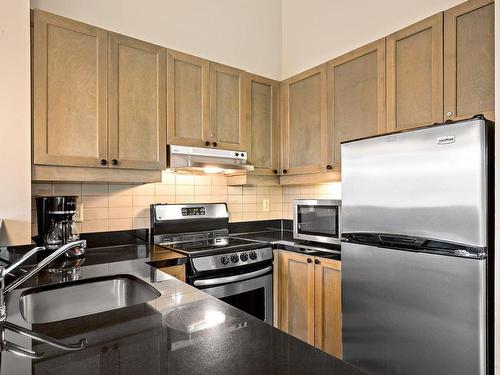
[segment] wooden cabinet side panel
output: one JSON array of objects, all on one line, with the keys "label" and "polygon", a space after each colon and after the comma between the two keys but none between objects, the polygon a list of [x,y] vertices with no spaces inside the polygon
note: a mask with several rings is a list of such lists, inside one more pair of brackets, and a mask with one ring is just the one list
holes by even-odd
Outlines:
[{"label": "wooden cabinet side panel", "polygon": [[340,261],[316,257],[314,274],[315,280],[315,345],[322,350],[341,359],[342,357],[342,317],[341,294],[341,263]]},{"label": "wooden cabinet side panel", "polygon": [[99,159],[106,157],[107,153],[107,32],[101,29],[39,10],[34,10],[33,69],[33,164],[81,166],[86,167],[100,167]]},{"label": "wooden cabinet side panel", "polygon": [[387,125],[389,132],[423,126],[443,121],[443,60],[442,56],[443,34],[443,14],[439,13],[399,31],[387,37]]},{"label": "wooden cabinet side panel", "polygon": [[209,118],[210,114],[209,89],[209,61],[193,56],[168,49],[167,62],[167,138],[169,144],[182,145],[200,147],[205,147],[205,142],[211,141]]},{"label": "wooden cabinet side panel", "polygon": [[[282,330],[302,340],[314,345],[314,264],[311,257],[293,253],[282,251],[280,256],[281,274],[281,302],[280,306],[281,310],[281,317],[280,322]],[[307,259],[311,260],[309,263]]]},{"label": "wooden cabinet side panel", "polygon": [[166,59],[164,48],[118,34],[111,34],[109,40],[110,49],[109,70],[110,79],[109,102],[109,158],[118,160],[117,168],[160,170],[166,168]]},{"label": "wooden cabinet side panel", "polygon": [[494,120],[494,2],[490,0],[471,0],[444,12],[444,107],[445,119],[459,120],[469,118],[476,114],[483,113],[489,120]]}]

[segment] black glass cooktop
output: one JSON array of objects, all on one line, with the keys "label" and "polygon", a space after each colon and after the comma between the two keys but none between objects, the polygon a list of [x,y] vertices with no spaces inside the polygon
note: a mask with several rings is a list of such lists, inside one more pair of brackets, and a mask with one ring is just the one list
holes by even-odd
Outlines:
[{"label": "black glass cooktop", "polygon": [[197,256],[220,253],[240,251],[247,249],[260,248],[266,245],[261,242],[253,241],[238,238],[224,237],[219,237],[215,238],[208,238],[196,240],[165,243],[159,245],[181,253],[192,256]]}]

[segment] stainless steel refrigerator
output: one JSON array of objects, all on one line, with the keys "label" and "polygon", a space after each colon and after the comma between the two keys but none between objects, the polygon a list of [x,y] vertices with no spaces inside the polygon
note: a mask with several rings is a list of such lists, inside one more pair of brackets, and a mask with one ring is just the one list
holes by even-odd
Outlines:
[{"label": "stainless steel refrigerator", "polygon": [[491,309],[492,229],[493,203],[492,198],[492,124],[479,117],[469,120],[342,143],[342,217],[343,239],[341,244],[343,296],[343,359],[373,374],[410,375],[437,374],[472,375],[489,373],[488,342],[493,323],[488,321]]}]

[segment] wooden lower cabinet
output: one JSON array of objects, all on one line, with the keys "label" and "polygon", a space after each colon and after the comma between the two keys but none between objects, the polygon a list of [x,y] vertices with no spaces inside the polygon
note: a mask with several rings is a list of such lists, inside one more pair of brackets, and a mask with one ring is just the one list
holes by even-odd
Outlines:
[{"label": "wooden lower cabinet", "polygon": [[342,358],[342,341],[341,332],[342,328],[341,307],[341,262],[336,260],[304,255],[280,250],[278,271],[280,276],[279,297],[279,328],[288,333],[330,354]]}]

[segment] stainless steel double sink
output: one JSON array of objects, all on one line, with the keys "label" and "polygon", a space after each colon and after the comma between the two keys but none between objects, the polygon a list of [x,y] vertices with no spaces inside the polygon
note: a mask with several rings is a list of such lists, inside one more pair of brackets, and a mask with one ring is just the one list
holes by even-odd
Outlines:
[{"label": "stainless steel double sink", "polygon": [[20,299],[20,308],[22,316],[28,323],[35,324],[46,323],[79,317],[117,309],[147,302],[158,298],[161,294],[154,287],[132,275],[121,274],[118,275],[99,277],[32,288],[22,292]]}]

